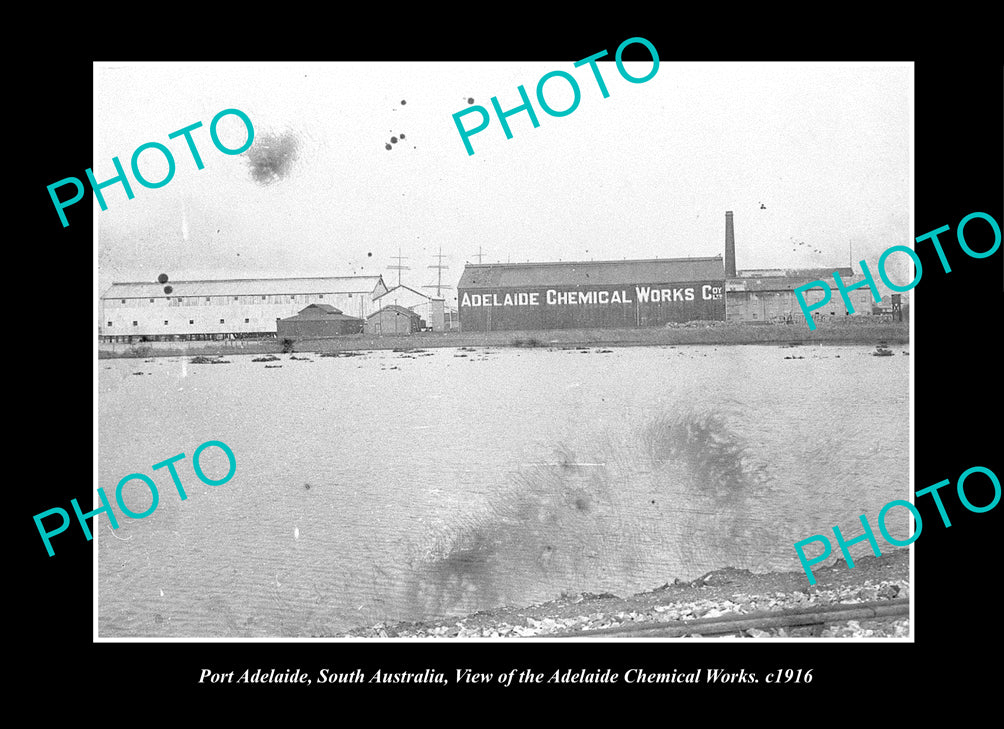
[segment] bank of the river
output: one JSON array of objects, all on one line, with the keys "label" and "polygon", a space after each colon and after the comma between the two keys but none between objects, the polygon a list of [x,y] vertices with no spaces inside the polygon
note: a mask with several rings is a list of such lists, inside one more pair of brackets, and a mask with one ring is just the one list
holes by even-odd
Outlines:
[{"label": "bank of the river", "polygon": [[[335,338],[295,341],[292,351],[326,353],[337,351],[478,346],[507,347],[645,346],[710,344],[715,345],[748,344],[873,344],[884,341],[890,344],[906,344],[910,341],[908,322],[894,322],[848,317],[840,320],[822,322],[815,331],[810,331],[803,320],[789,325],[762,325],[714,322],[701,322],[668,327],[650,328],[524,331],[418,333],[408,336],[347,335]],[[99,343],[99,358],[201,355],[228,355],[277,353],[283,350],[282,340],[228,340],[224,341],[152,342],[131,345],[120,343]]]},{"label": "bank of the river", "polygon": [[[608,595],[570,595],[554,601],[523,608],[497,608],[462,617],[435,621],[377,625],[353,630],[344,635],[323,637],[462,638],[575,637],[576,633],[630,626],[681,626],[686,621],[714,618],[741,620],[755,615],[760,623],[764,613],[782,614],[793,609],[851,610],[864,605],[901,605],[910,593],[909,548],[885,551],[880,559],[869,555],[855,560],[854,570],[838,559],[831,567],[813,570],[818,583],[810,587],[804,572],[754,574],[746,570],[719,569],[688,583],[669,584],[652,591],[627,597]],[[829,624],[820,632],[809,626],[746,628],[741,637],[908,638],[910,622],[906,616],[846,619]],[[615,637],[633,637],[629,632]]]}]

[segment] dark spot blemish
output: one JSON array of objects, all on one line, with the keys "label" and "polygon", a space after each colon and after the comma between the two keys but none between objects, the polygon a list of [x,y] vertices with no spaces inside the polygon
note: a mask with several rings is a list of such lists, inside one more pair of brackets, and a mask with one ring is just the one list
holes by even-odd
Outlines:
[{"label": "dark spot blemish", "polygon": [[289,176],[293,163],[298,157],[299,140],[295,134],[288,132],[279,135],[266,132],[255,138],[255,142],[246,155],[247,160],[251,168],[252,178],[260,184],[267,185]]}]

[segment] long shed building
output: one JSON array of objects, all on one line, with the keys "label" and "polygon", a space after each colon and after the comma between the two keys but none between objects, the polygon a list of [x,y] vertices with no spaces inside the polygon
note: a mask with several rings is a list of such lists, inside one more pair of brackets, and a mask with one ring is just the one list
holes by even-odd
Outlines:
[{"label": "long shed building", "polygon": [[292,316],[311,304],[330,304],[347,315],[363,319],[378,308],[373,301],[388,290],[380,275],[369,276],[266,279],[177,281],[166,283],[115,283],[100,297],[99,339],[106,341],[127,341],[169,339],[192,339],[276,336],[278,319]]},{"label": "long shed building", "polygon": [[725,267],[721,256],[711,257],[639,260],[493,264],[467,264],[457,288],[461,331],[517,330],[659,326],[671,322],[684,322],[694,320],[725,320]]}]

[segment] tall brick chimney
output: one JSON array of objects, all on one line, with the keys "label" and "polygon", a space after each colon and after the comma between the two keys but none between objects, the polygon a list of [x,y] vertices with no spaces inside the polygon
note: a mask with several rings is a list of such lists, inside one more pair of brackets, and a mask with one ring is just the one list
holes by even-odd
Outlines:
[{"label": "tall brick chimney", "polygon": [[734,231],[733,222],[733,212],[728,210],[725,214],[726,218],[725,249],[725,274],[727,278],[733,278],[737,276],[736,267],[736,261]]}]

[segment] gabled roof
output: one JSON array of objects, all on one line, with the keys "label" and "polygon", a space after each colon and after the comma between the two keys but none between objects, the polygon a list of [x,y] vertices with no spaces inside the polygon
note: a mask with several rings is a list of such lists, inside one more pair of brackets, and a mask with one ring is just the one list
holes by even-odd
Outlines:
[{"label": "gabled roof", "polygon": [[[142,298],[202,296],[279,295],[305,295],[351,293],[372,294],[382,282],[382,275],[372,276],[360,276],[297,278],[169,281],[164,284],[148,282],[115,283],[102,295],[102,299]],[[173,289],[170,294],[164,293],[165,285]]]},{"label": "gabled roof", "polygon": [[445,301],[445,299],[441,297],[433,297],[404,285],[397,285],[374,298],[374,302],[394,292],[399,289],[404,289],[427,299]]},{"label": "gabled roof", "polygon": [[525,286],[610,285],[696,282],[709,280],[722,281],[725,277],[722,256],[708,257],[610,261],[560,262],[496,264],[467,264],[457,289],[477,289]]},{"label": "gabled roof", "polygon": [[311,304],[303,309],[296,315],[280,320],[285,322],[296,321],[341,321],[345,320],[362,321],[362,319],[345,315],[340,310],[333,306],[326,304]]},{"label": "gabled roof", "polygon": [[310,304],[299,312],[298,311],[298,316],[307,316],[311,315],[316,316],[335,315],[344,313],[341,310],[329,304]]},{"label": "gabled roof", "polygon": [[419,314],[411,310],[398,305],[390,304],[371,314],[366,319],[372,318],[384,312],[393,312],[402,315],[417,318],[422,318]]}]

